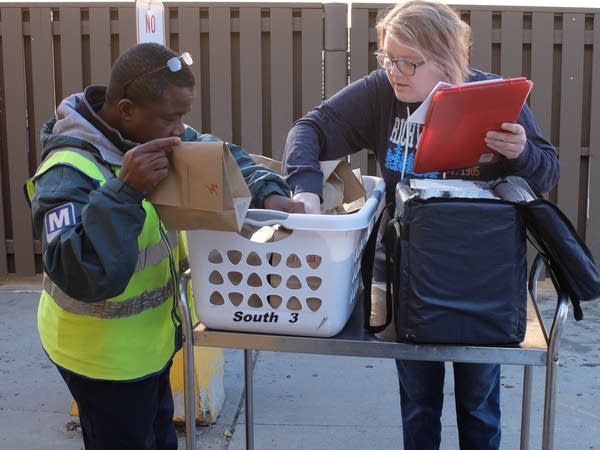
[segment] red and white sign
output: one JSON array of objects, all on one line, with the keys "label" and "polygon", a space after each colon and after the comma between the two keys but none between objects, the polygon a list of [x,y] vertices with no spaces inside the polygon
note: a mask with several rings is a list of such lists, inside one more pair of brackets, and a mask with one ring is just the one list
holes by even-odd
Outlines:
[{"label": "red and white sign", "polygon": [[161,0],[136,0],[137,34],[137,43],[152,42],[165,45],[164,9],[163,5]]}]

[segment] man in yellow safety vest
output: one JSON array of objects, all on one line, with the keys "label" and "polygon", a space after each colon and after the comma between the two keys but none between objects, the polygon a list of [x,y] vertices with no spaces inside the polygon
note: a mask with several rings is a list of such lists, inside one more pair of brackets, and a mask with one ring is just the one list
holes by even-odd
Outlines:
[{"label": "man in yellow safety vest", "polygon": [[[181,141],[216,140],[214,136],[199,134],[182,121],[190,110],[195,94],[195,80],[190,68],[192,60],[188,53],[178,54],[160,44],[138,44],[124,53],[114,62],[108,87],[92,86],[63,100],[57,110],[57,117],[47,123],[42,131],[43,160],[35,175],[26,184],[27,196],[31,203],[34,227],[43,247],[44,281],[38,312],[38,328],[44,349],[63,377],[77,403],[86,449],[112,450],[125,449],[177,449],[177,439],[173,422],[173,403],[169,380],[169,371],[173,355],[181,345],[181,328],[176,302],[177,274],[187,268],[186,248],[179,233],[165,230],[154,207],[147,199],[157,184],[167,176],[169,151]],[[263,166],[256,166],[240,146],[228,145],[247,179],[253,196],[253,206],[297,212],[304,211],[298,203],[289,198],[290,192],[284,180]]]}]

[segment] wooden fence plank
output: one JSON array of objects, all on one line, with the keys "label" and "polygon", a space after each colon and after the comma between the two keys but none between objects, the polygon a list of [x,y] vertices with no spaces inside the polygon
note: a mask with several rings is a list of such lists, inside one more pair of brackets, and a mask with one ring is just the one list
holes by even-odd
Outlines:
[{"label": "wooden fence plank", "polygon": [[352,9],[351,15],[350,42],[350,82],[354,81],[368,74],[369,70],[369,58],[371,57],[369,51],[369,9]]},{"label": "wooden fence plank", "polygon": [[[354,81],[368,74],[369,70],[369,58],[373,58],[369,50],[369,9],[352,9],[351,14],[351,18],[350,41],[349,45],[350,51],[350,82]],[[364,150],[349,156],[349,161],[352,168],[360,168],[362,174],[368,174],[368,151]]]},{"label": "wooden fence plank", "polygon": [[543,134],[547,139],[551,139],[552,133],[552,95],[548,95],[549,92],[554,92],[553,87],[553,71],[549,69],[549,62],[553,60],[553,52],[554,44],[553,39],[549,39],[549,36],[553,36],[554,14],[545,12],[535,12],[532,16],[531,61],[531,73],[530,78],[534,83],[530,97],[530,105],[538,125]]},{"label": "wooden fence plank", "polygon": [[[10,176],[8,182],[9,189],[10,221],[12,229],[15,271],[20,274],[29,275],[35,275],[35,267],[33,243],[33,236],[30,211],[23,193],[23,183],[29,176],[27,132],[26,113],[26,104],[25,65],[22,14],[21,8],[3,8],[1,20],[2,34],[2,62],[4,86],[4,95],[7,112],[5,116],[6,124],[6,140],[8,159],[10,163]],[[5,211],[7,203],[2,205]],[[29,220],[22,219],[29,216]]]},{"label": "wooden fence plank", "polygon": [[231,141],[233,136],[232,123],[231,77],[231,30],[230,7],[209,7],[209,39],[210,99],[210,132],[225,141]]},{"label": "wooden fence plank", "polygon": [[329,98],[346,85],[348,80],[347,41],[346,27],[347,25],[347,5],[340,3],[326,3],[324,6],[324,42],[325,58],[324,65],[325,83],[324,88],[325,98]]},{"label": "wooden fence plank", "polygon": [[302,76],[301,83],[301,109],[299,115],[303,115],[319,104],[323,98],[322,88],[323,78],[322,73],[323,65],[322,61],[323,39],[323,23],[322,16],[323,12],[321,8],[316,9],[303,9],[301,20],[301,72]]},{"label": "wooden fence plank", "polygon": [[240,8],[240,59],[237,63],[240,76],[240,133],[241,139],[239,143],[250,153],[265,154],[262,135],[263,129],[262,55],[261,9],[256,7]]},{"label": "wooden fence plank", "polygon": [[588,205],[586,229],[586,242],[593,254],[597,262],[600,261],[600,84],[598,74],[600,74],[600,13],[594,14],[593,27],[593,56],[591,73],[596,75],[592,80],[591,96],[590,133],[588,191]]},{"label": "wooden fence plank", "polygon": [[183,6],[179,8],[179,52],[187,51],[191,54],[194,62],[191,67],[192,72],[194,73],[196,85],[196,96],[193,102],[191,111],[186,120],[189,125],[193,127],[199,132],[203,132],[202,127],[202,98],[204,94],[201,88],[203,74],[209,71],[203,70],[200,37],[201,32],[200,11],[198,7],[191,7]]},{"label": "wooden fence plank", "polygon": [[112,63],[111,56],[110,15],[110,8],[106,7],[89,7],[89,26],[90,58],[90,83],[95,84],[108,85]]},{"label": "wooden fence plank", "polygon": [[563,21],[562,64],[561,73],[560,106],[560,125],[559,154],[561,170],[561,176],[559,181],[557,202],[559,206],[580,232],[578,224],[579,210],[578,212],[581,147],[581,138],[580,134],[582,117],[583,68],[584,62],[583,54],[584,44],[584,14],[564,14]]},{"label": "wooden fence plank", "polygon": [[271,121],[271,156],[277,160],[282,160],[283,152],[288,131],[293,123],[293,46],[292,23],[292,8],[270,8],[270,72],[271,88],[270,97],[271,105],[270,109]]},{"label": "wooden fence plank", "polygon": [[[165,46],[173,49],[177,48],[173,41],[173,37],[171,33],[171,27],[172,23],[171,19],[173,11],[177,11],[177,8],[170,7],[166,5],[163,5],[164,9],[164,24]],[[137,18],[136,21],[137,24]],[[137,27],[136,30],[137,32]]]},{"label": "wooden fence plank", "polygon": [[501,75],[504,77],[518,77],[523,75],[523,68],[522,64],[523,52],[523,20],[521,12],[509,11],[504,11],[501,16]]},{"label": "wooden fence plank", "polygon": [[[6,147],[6,114],[7,110],[10,105],[6,102],[5,93],[7,86],[4,81],[4,61],[0,58],[0,141],[1,145],[0,152],[0,161],[6,161],[8,165],[0,165],[0,185],[2,189],[0,197],[0,277],[5,277],[8,273],[8,241],[7,243],[8,234],[4,224],[9,222],[9,210],[5,203],[9,201],[5,196],[4,186],[9,182],[4,182],[4,174],[6,174],[6,179],[9,180],[11,171],[11,162],[8,157],[8,150]],[[6,7],[0,7],[0,18],[4,16]],[[0,27],[2,26],[0,21]]]},{"label": "wooden fence plank", "polygon": [[30,163],[30,174],[32,175],[39,164],[41,155],[41,145],[39,141],[39,135],[43,124],[53,116],[57,100],[54,95],[54,66],[52,42],[51,15],[51,8],[30,8],[31,45],[31,60],[32,82],[31,90],[33,109],[33,122],[34,132],[32,133],[34,141],[30,147],[35,156]]},{"label": "wooden fence plank", "polygon": [[492,15],[491,11],[472,11],[470,15],[470,23],[473,43],[471,49],[470,61],[471,65],[481,70],[490,72],[492,68]]},{"label": "wooden fence plank", "polygon": [[135,5],[123,7],[118,7],[118,21],[117,25],[119,45],[119,54],[123,53],[126,50],[131,47],[137,42],[136,21],[136,16]]},{"label": "wooden fence plank", "polygon": [[66,97],[74,93],[81,92],[83,87],[82,43],[80,9],[80,7],[73,7],[63,6],[59,8],[60,12],[60,76],[62,89],[61,93],[61,97]]}]

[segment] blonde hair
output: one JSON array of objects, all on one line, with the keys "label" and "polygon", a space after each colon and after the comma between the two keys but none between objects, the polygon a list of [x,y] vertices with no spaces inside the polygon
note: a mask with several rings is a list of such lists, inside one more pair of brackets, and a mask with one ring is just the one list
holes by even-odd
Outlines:
[{"label": "blonde hair", "polygon": [[426,60],[435,64],[447,78],[449,82],[458,83],[464,82],[469,74],[468,60],[471,43],[471,31],[469,25],[462,21],[456,12],[446,5],[435,1],[423,0],[409,0],[399,2],[388,10],[383,18],[379,20],[376,26],[380,49],[387,34],[394,38],[403,45],[415,48],[421,52]]}]

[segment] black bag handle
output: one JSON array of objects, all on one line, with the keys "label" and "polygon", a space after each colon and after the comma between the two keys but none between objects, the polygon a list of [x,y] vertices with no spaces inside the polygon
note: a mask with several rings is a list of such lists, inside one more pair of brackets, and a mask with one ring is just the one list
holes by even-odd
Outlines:
[{"label": "black bag handle", "polygon": [[[361,260],[361,273],[363,284],[363,296],[364,328],[373,333],[377,333],[382,331],[391,323],[392,317],[392,301],[391,292],[386,291],[386,319],[384,323],[379,325],[371,325],[370,320],[372,309],[372,302],[371,293],[375,254],[379,227],[380,227],[383,218],[388,210],[394,211],[394,203],[387,203],[383,209],[375,222],[370,235],[367,241]],[[386,263],[388,257],[386,248]]]},{"label": "black bag handle", "polygon": [[567,216],[553,203],[543,198],[524,178],[515,176],[507,176],[494,184],[494,192],[500,197],[513,203],[523,218],[526,226],[527,238],[544,260],[547,269],[557,285],[568,294],[571,301],[575,320],[582,320],[583,314],[580,303],[582,301],[600,298],[600,274],[590,251]]}]

